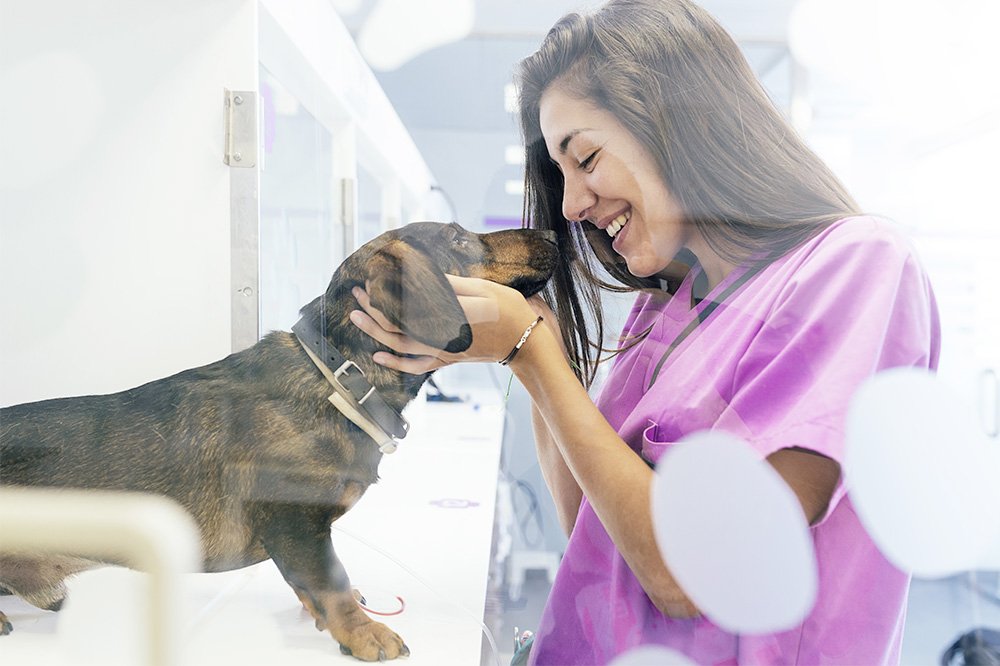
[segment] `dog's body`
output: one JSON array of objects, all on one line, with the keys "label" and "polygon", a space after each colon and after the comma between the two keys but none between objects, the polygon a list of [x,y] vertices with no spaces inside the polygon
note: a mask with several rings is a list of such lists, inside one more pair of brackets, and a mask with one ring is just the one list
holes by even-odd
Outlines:
[{"label": "dog's body", "polygon": [[[348,578],[333,550],[328,528],[376,481],[381,452],[373,440],[326,401],[333,389],[293,333],[272,332],[252,347],[214,363],[115,394],[57,399],[0,409],[0,480],[2,484],[150,492],[174,498],[192,514],[201,531],[205,571],[225,571],[272,559],[321,629],[328,629],[344,651],[367,661],[409,654],[397,634],[365,615],[352,595]],[[527,296],[541,290],[558,260],[554,243],[544,233],[518,230],[477,235],[454,225],[418,223],[386,233],[357,250],[337,269],[325,294],[301,309],[302,319],[362,370],[387,405],[400,412],[430,375],[408,375],[376,365],[370,357],[381,346],[350,323],[348,313],[359,307],[350,290],[357,285],[366,288],[374,305],[411,337],[448,351],[462,351],[471,344],[471,330],[443,273],[486,278],[518,289]],[[64,577],[102,563],[69,556],[0,554],[0,586],[41,608],[58,609],[65,594]],[[0,635],[12,628],[0,612]]]}]

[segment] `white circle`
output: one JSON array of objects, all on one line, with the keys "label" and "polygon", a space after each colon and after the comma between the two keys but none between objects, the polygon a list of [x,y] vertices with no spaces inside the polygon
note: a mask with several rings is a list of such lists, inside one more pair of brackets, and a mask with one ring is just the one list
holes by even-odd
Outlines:
[{"label": "white circle", "polygon": [[777,472],[744,442],[724,433],[706,432],[693,435],[664,454],[657,467],[652,486],[652,514],[656,539],[665,563],[691,601],[718,626],[735,633],[767,633],[789,629],[799,624],[812,608],[816,596],[817,574],[813,546],[805,516],[798,499]]},{"label": "white circle", "polygon": [[632,649],[615,657],[607,666],[695,666],[695,663],[680,653],[661,646],[651,645],[644,645]]}]

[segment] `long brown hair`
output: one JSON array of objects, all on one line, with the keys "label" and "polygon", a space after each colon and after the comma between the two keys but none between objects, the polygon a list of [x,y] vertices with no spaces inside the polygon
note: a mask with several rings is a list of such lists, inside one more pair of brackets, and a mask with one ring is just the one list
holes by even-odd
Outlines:
[{"label": "long brown hair", "polygon": [[517,73],[521,127],[526,151],[524,219],[528,226],[556,231],[564,257],[545,295],[556,314],[578,378],[588,387],[594,379],[604,337],[600,290],[623,292],[655,286],[656,282],[631,276],[623,260],[612,251],[609,237],[588,224],[570,223],[562,216],[563,178],[549,157],[540,128],[539,109],[542,95],[554,83],[571,96],[609,112],[651,153],[669,190],[683,210],[686,222],[694,225],[710,247],[729,262],[738,263],[763,250],[771,257],[789,251],[833,221],[858,212],[857,205],[833,173],[804,143],[766,94],[733,39],[708,13],[687,0],[611,0],[592,15],[568,14],[553,26],[536,52],[520,62]]}]

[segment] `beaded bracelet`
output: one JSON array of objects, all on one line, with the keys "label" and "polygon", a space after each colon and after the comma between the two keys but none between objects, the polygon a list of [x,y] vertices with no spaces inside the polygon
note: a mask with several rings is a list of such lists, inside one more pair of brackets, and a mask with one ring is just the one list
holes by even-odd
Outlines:
[{"label": "beaded bracelet", "polygon": [[505,366],[509,364],[514,358],[537,324],[543,320],[543,316],[538,316],[525,330],[520,339],[508,355],[503,359],[499,361],[500,365]]}]

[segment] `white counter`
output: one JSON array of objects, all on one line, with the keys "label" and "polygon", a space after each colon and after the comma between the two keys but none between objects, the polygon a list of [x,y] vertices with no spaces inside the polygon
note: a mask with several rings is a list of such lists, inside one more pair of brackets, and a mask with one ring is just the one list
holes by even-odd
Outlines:
[{"label": "white counter", "polygon": [[[500,396],[489,393],[473,396],[468,403],[428,403],[420,399],[406,410],[412,430],[397,452],[382,459],[379,482],[333,528],[334,546],[352,581],[373,610],[397,611],[402,597],[406,609],[392,617],[376,617],[402,636],[412,653],[405,663],[411,666],[479,665],[483,633],[482,622],[486,595],[504,414]],[[217,574],[192,574],[186,577],[186,602],[193,612],[181,622],[187,631],[185,664],[242,665],[361,663],[341,654],[334,638],[315,629],[313,621],[270,561],[241,570]],[[116,567],[82,573],[68,582],[70,593],[64,610],[57,614],[39,610],[13,597],[0,597],[0,606],[14,625],[13,633],[0,639],[0,662],[15,664],[135,664],[145,615],[141,592],[145,576]]]}]

